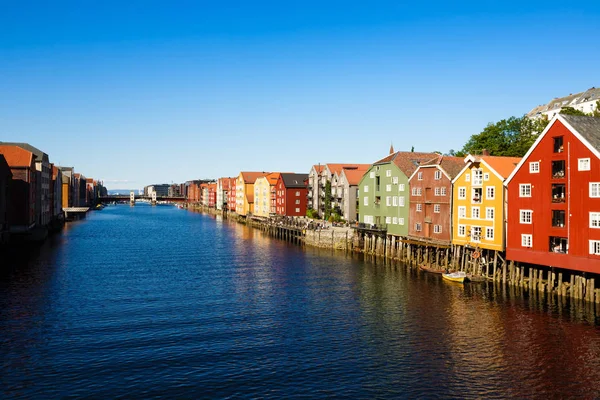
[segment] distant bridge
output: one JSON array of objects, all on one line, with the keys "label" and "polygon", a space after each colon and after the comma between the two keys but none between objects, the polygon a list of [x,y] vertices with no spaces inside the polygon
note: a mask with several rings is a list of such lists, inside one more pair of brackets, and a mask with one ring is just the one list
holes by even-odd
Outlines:
[{"label": "distant bridge", "polygon": [[[161,201],[181,203],[186,202],[186,198],[184,197],[155,196],[138,195],[134,195],[134,200],[146,200],[150,202],[155,201]],[[101,203],[118,202],[131,202],[131,195],[108,195],[106,196],[100,196],[99,199]]]}]

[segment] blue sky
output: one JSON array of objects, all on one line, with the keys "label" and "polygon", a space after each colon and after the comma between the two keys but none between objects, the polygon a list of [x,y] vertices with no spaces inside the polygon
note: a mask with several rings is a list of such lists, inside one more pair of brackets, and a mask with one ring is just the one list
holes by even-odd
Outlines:
[{"label": "blue sky", "polygon": [[386,155],[392,141],[396,150],[441,151],[460,148],[471,135],[480,132],[487,123],[523,113],[553,98],[600,85],[597,69],[600,62],[600,4],[588,1],[574,7],[564,2],[411,2],[407,5],[397,2],[228,2],[129,1],[25,2],[4,3],[0,12],[0,141],[26,141],[48,153],[54,163],[70,166],[90,177],[103,179],[109,188],[138,188],[150,183],[181,182],[190,179],[238,175],[240,170],[308,172],[312,164],[332,162],[371,163]]}]

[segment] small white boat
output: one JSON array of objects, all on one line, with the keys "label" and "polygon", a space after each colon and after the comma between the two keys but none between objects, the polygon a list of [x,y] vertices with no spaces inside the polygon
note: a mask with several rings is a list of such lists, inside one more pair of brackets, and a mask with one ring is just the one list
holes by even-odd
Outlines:
[{"label": "small white boat", "polygon": [[457,271],[457,272],[450,273],[446,273],[442,274],[442,277],[447,280],[450,281],[454,282],[463,283],[467,280],[468,280],[467,275],[465,272],[461,271]]}]

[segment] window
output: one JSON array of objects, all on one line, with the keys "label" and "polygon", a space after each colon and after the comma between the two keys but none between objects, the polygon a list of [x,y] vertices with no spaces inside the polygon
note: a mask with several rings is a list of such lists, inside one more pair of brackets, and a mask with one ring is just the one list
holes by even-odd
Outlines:
[{"label": "window", "polygon": [[466,207],[464,206],[459,206],[458,209],[458,217],[461,218],[466,218]]},{"label": "window", "polygon": [[418,212],[422,212],[422,204],[416,204],[416,211]]},{"label": "window", "polygon": [[398,198],[397,196],[393,196],[392,198],[392,202],[393,206],[398,206]]},{"label": "window", "polygon": [[475,219],[479,219],[480,217],[480,208],[478,207],[471,207],[471,218]]},{"label": "window", "polygon": [[392,183],[394,184],[398,184],[398,177],[393,177],[392,179]]},{"label": "window", "polygon": [[442,232],[442,226],[440,225],[434,225],[434,233],[437,234],[441,234]]},{"label": "window", "polygon": [[579,159],[578,160],[578,171],[590,171],[590,158],[581,158]]},{"label": "window", "polygon": [[482,197],[483,199],[482,193],[483,189],[481,188],[472,188],[472,203],[476,204],[480,204],[482,201]]},{"label": "window", "polygon": [[563,210],[552,210],[552,226],[555,227],[563,228],[565,223],[565,211]]},{"label": "window", "polygon": [[295,202],[295,204],[300,204],[300,200],[298,198]]},{"label": "window", "polygon": [[391,177],[391,172],[393,171],[389,170],[386,170],[386,177]]},{"label": "window", "polygon": [[600,182],[590,182],[589,187],[589,197],[592,198],[600,198]]},{"label": "window", "polygon": [[434,204],[434,213],[440,213],[441,211],[441,205],[439,204]]},{"label": "window", "polygon": [[300,208],[295,208],[295,212],[299,213],[300,212]]},{"label": "window", "polygon": [[367,185],[365,185],[363,189],[364,194],[365,193],[369,192],[369,186]]},{"label": "window", "polygon": [[415,231],[420,232],[421,230],[421,225],[420,223],[416,223],[415,226]]},{"label": "window", "polygon": [[447,191],[446,187],[442,187],[441,190],[441,194],[439,195],[443,196],[446,196],[447,192]]},{"label": "window", "polygon": [[495,199],[495,187],[493,186],[489,186],[487,187],[486,188],[486,199],[491,200]]},{"label": "window", "polygon": [[532,173],[539,173],[540,169],[540,163],[538,162],[530,162],[529,165],[529,172]]},{"label": "window", "polygon": [[483,171],[480,169],[474,169],[473,172],[473,177],[472,184],[475,185],[482,185],[483,181]]},{"label": "window", "polygon": [[470,174],[468,173],[466,174],[465,175],[465,180],[466,182],[470,182]]},{"label": "window", "polygon": [[388,217],[385,218],[386,225],[387,224],[391,224],[392,218],[388,216]]},{"label": "window", "polygon": [[423,174],[422,172],[418,172],[418,180],[423,180]]},{"label": "window", "polygon": [[458,225],[458,236],[463,237],[467,236],[466,235],[466,226],[464,225]]},{"label": "window", "polygon": [[295,194],[295,196],[300,196],[300,191],[296,191]]},{"label": "window", "polygon": [[600,228],[600,212],[590,212],[589,215],[590,220],[589,225],[590,228]]},{"label": "window", "polygon": [[415,196],[417,195],[417,188],[412,188],[412,195]]},{"label": "window", "polygon": [[405,184],[399,184],[399,192],[401,192],[405,190]]},{"label": "window", "polygon": [[589,242],[590,254],[595,255],[600,255],[600,241],[598,240],[590,240]]},{"label": "window", "polygon": [[391,206],[391,196],[386,196],[386,206],[389,206],[387,207]]},{"label": "window", "polygon": [[373,223],[373,216],[369,215],[365,215],[364,218],[364,223],[371,224]]},{"label": "window", "polygon": [[491,220],[495,219],[494,218],[494,213],[495,209],[492,207],[486,207],[486,219]]},{"label": "window", "polygon": [[521,184],[519,185],[520,189],[520,192],[519,197],[531,197],[531,184]]},{"label": "window", "polygon": [[486,237],[485,235],[486,240],[494,240],[494,228],[492,227],[487,227],[486,230]]},{"label": "window", "polygon": [[403,196],[399,196],[398,198],[399,206],[404,207],[405,203],[405,197]]},{"label": "window", "polygon": [[553,140],[553,149],[554,153],[561,153],[564,151],[563,148],[563,137],[561,136],[559,137],[554,137]]},{"label": "window", "polygon": [[364,199],[364,206],[368,206],[368,197],[365,196]]},{"label": "window", "polygon": [[556,160],[558,161],[553,161],[551,162],[552,170],[552,178],[559,179],[564,178],[565,176],[565,161],[563,160]]},{"label": "window", "polygon": [[375,172],[373,171],[371,172],[370,173],[370,178],[375,178]]},{"label": "window", "polygon": [[[466,199],[466,188],[464,187],[459,187],[458,190],[458,199]],[[600,197],[599,195],[598,197]]]},{"label": "window", "polygon": [[522,247],[532,247],[532,235],[530,234],[522,234],[521,237],[522,243]]},{"label": "window", "polygon": [[398,217],[393,217],[393,222],[391,222],[395,225],[399,224],[398,223]]},{"label": "window", "polygon": [[404,225],[404,218],[398,218],[398,224],[400,225]]},{"label": "window", "polygon": [[437,187],[435,189],[435,196],[440,196],[441,194],[441,188]]},{"label": "window", "polygon": [[520,210],[520,223],[523,224],[531,224],[532,222],[532,210]]},{"label": "window", "polygon": [[483,228],[474,226],[474,227],[471,228],[471,240],[474,242],[479,242],[481,238],[482,229]]},{"label": "window", "polygon": [[436,180],[440,180],[442,176],[442,172],[438,170],[436,170],[434,174],[434,179]]},{"label": "window", "polygon": [[386,192],[391,192],[392,185],[390,184],[386,184]]}]

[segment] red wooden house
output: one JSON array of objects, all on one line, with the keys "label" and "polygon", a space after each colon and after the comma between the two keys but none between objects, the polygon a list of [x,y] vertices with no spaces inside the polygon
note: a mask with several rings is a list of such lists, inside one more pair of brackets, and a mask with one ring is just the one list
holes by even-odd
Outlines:
[{"label": "red wooden house", "polygon": [[217,183],[209,183],[208,186],[208,207],[213,208],[217,207],[216,206],[216,205]]},{"label": "red wooden house", "polygon": [[12,173],[12,179],[10,187],[10,198],[8,210],[8,222],[11,232],[17,233],[22,232],[27,232],[35,226],[36,216],[36,207],[35,209],[36,198],[37,176],[35,162],[36,156],[31,152],[17,146],[7,145],[0,145],[0,152],[4,157]]},{"label": "red wooden house", "polygon": [[[452,181],[462,170],[465,166],[464,158],[444,156],[440,155],[431,161],[421,164],[409,178],[409,186],[412,192],[412,187],[418,187],[422,196],[411,196],[409,204],[409,236],[416,239],[431,242],[440,242],[448,245],[452,239],[451,225],[452,221]],[[416,230],[418,225],[420,229]]]},{"label": "red wooden house", "polygon": [[565,115],[560,114],[552,119],[506,182],[508,194],[507,258],[514,261],[595,273],[600,273],[600,118]]},{"label": "red wooden house", "polygon": [[305,216],[307,207],[307,197],[308,191],[307,187],[308,179],[308,174],[285,173],[281,173],[275,187],[276,199],[276,214],[284,216]]},{"label": "red wooden house", "polygon": [[230,178],[230,188],[228,192],[228,197],[227,202],[228,210],[234,212],[236,211],[236,186],[237,178]]}]

